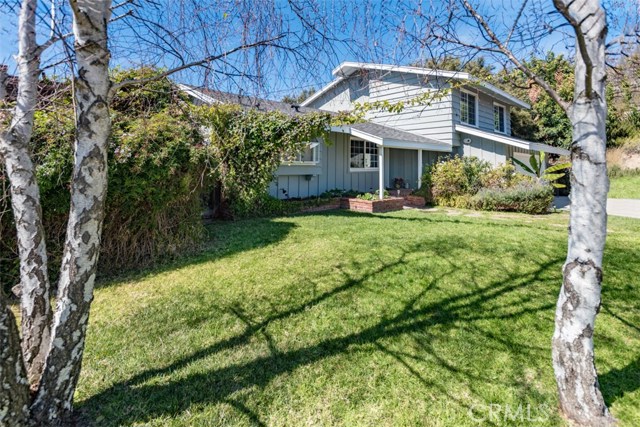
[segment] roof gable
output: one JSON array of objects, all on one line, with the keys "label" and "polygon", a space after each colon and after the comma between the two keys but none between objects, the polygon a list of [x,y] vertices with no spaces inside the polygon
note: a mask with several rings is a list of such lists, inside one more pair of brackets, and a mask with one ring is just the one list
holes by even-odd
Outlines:
[{"label": "roof gable", "polygon": [[476,87],[480,90],[498,99],[507,104],[526,109],[531,109],[529,104],[506,92],[465,72],[431,69],[419,67],[401,66],[385,64],[364,63],[354,62],[344,62],[331,72],[337,78],[300,104],[303,106],[307,106],[319,98],[341,82],[357,73],[359,71],[383,71],[422,75],[437,78],[443,78],[465,82]]}]

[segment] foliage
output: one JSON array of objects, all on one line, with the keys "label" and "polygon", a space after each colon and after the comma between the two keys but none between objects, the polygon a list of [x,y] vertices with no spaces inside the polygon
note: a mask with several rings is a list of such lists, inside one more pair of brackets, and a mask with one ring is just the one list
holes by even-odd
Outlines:
[{"label": "foliage", "polygon": [[[111,104],[112,132],[109,144],[109,185],[100,261],[101,275],[107,276],[125,269],[147,265],[161,258],[193,250],[199,247],[205,235],[201,218],[203,193],[209,190],[215,180],[220,181],[238,217],[260,212],[272,215],[287,213],[295,207],[265,198],[266,189],[282,157],[295,153],[308,141],[324,133],[330,124],[328,113],[293,117],[278,113],[262,113],[229,106],[210,107],[193,107],[168,79],[161,79],[142,86],[129,86],[118,92]],[[45,110],[36,112],[33,137],[32,152],[41,193],[52,280],[56,280],[63,245],[69,206],[69,185],[73,164],[74,118],[71,100],[68,94]],[[18,274],[14,223],[5,199],[4,214],[0,216],[2,285],[6,288],[15,284]],[[134,70],[113,70],[113,81],[150,77],[161,71],[149,68]],[[202,130],[203,124],[211,130],[212,141],[205,140]],[[0,172],[0,179],[6,187],[6,177]]]},{"label": "foliage", "polygon": [[[359,194],[356,197],[356,198],[369,201],[379,200],[379,190],[377,190],[373,193],[368,193],[370,192]],[[385,189],[383,193],[383,198],[389,198],[390,196],[389,192]]]},{"label": "foliage", "polygon": [[530,214],[542,214],[547,213],[553,200],[553,191],[550,186],[535,180],[532,179],[528,180],[522,180],[516,184],[508,187],[500,188],[483,188],[471,198],[471,205],[474,209],[497,211],[509,211],[520,212]]},{"label": "foliage", "polygon": [[193,107],[192,112],[197,122],[207,129],[207,136],[210,141],[207,151],[214,167],[211,171],[212,178],[222,185],[222,198],[231,206],[231,212],[238,216],[244,216],[251,212],[255,212],[254,205],[261,202],[277,168],[281,163],[283,158],[294,155],[305,147],[307,142],[319,137],[325,137],[330,124],[330,115],[325,113],[317,113],[291,116],[277,111],[265,112],[254,110],[245,110],[237,106],[227,105]]},{"label": "foliage", "polygon": [[[165,78],[142,87],[132,86],[118,93],[113,101],[111,110],[113,129],[108,148],[109,183],[99,269],[103,275],[111,275],[121,270],[146,265],[160,258],[192,250],[198,247],[204,236],[204,230],[200,219],[201,211],[200,193],[206,182],[203,178],[206,167],[206,154],[197,128],[190,121],[181,98]],[[73,166],[74,118],[71,100],[67,97],[46,110],[36,111],[31,149],[41,194],[52,281],[56,280],[63,245],[69,206],[69,184]],[[115,81],[138,77],[149,77],[158,71],[142,69],[138,70],[115,70],[112,75]],[[9,246],[15,246],[15,232],[9,216],[3,216],[3,228],[12,230]],[[2,281],[17,280],[17,270]],[[5,246],[2,258],[10,257]]]},{"label": "foliage", "polygon": [[456,207],[464,207],[467,203],[468,196],[476,193],[481,186],[480,179],[482,175],[490,170],[490,164],[475,157],[462,157],[456,156],[450,159],[442,159],[436,163],[434,165],[430,172],[431,192],[435,203]]},{"label": "foliage", "polygon": [[282,102],[294,105],[298,105],[316,93],[316,89],[313,87],[301,90],[297,95],[288,95],[282,98]]},{"label": "foliage", "polygon": [[[513,135],[524,139],[538,141],[554,146],[568,148],[572,140],[572,128],[569,120],[562,108],[540,87],[532,83],[528,77],[520,70],[515,69],[508,72],[503,71],[498,77],[502,82],[502,86],[511,90],[517,96],[522,99],[528,99],[532,107],[530,111],[519,111],[513,115],[512,130]],[[573,97],[574,68],[572,63],[563,56],[549,52],[545,58],[534,58],[524,63],[526,66],[543,79],[566,101],[571,101]]]},{"label": "foliage", "polygon": [[558,163],[547,168],[544,168],[546,156],[545,152],[539,151],[537,157],[535,153],[532,153],[529,160],[529,166],[515,158],[511,160],[521,167],[527,172],[533,174],[541,180],[549,183],[556,188],[565,188],[567,185],[557,182],[565,177],[566,173],[564,171],[571,167],[571,162],[566,162]]},{"label": "foliage", "polygon": [[461,158],[456,156],[450,159],[442,159],[436,163],[423,176],[423,188],[418,194],[427,197],[432,195],[432,201],[439,205],[461,208],[466,208],[486,210],[505,210],[529,213],[543,213],[547,211],[553,197],[553,189],[543,180],[539,180],[517,173],[513,164],[509,162],[492,169],[489,164],[474,157]]}]

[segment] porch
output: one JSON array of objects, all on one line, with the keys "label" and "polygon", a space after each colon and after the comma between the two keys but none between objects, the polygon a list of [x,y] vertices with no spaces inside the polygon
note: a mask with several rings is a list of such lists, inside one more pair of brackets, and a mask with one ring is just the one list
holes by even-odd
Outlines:
[{"label": "porch", "polygon": [[[448,143],[373,123],[360,123],[344,127],[343,131],[350,134],[352,141],[362,140],[376,145],[376,154],[363,152],[362,156],[372,156],[377,155],[377,159],[367,158],[368,163],[376,166],[370,169],[376,171],[378,180],[377,186],[379,198],[384,199],[384,189],[390,189],[390,194],[395,190],[400,190],[404,193],[421,187],[421,179],[425,165],[431,164],[436,161],[438,157],[450,154],[453,147]],[[357,161],[360,154],[351,151],[350,162]]]}]

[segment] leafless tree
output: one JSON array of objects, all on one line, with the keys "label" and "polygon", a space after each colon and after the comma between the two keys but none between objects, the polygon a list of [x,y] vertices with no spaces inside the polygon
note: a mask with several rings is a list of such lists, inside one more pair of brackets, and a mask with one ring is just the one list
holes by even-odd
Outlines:
[{"label": "leafless tree", "polygon": [[[603,426],[614,423],[599,389],[595,360],[593,337],[596,317],[601,303],[602,265],[607,223],[606,203],[609,186],[606,165],[606,104],[605,93],[608,23],[605,11],[598,0],[557,0],[549,1],[523,0],[509,7],[499,7],[466,0],[450,0],[437,11],[414,9],[414,14],[419,15],[425,23],[423,31],[409,34],[428,54],[439,53],[473,56],[481,53],[508,67],[518,69],[527,76],[531,84],[541,87],[565,112],[573,127],[571,183],[572,187],[568,253],[563,269],[563,282],[557,304],[555,326],[552,342],[552,359],[559,393],[560,409],[567,418],[581,425]],[[575,87],[572,101],[565,100],[554,90],[552,84],[528,68],[526,61],[528,57],[560,43],[574,49]]]},{"label": "leafless tree", "polygon": [[[299,62],[306,56],[318,60],[311,50],[323,51],[330,36],[330,25],[317,14],[317,4],[308,0],[290,1],[289,5],[297,21],[284,26],[277,2],[266,1],[238,7],[237,2],[225,1],[198,2],[193,0],[159,3],[149,1],[144,13],[135,13],[136,4],[129,0],[114,5],[108,0],[69,0],[68,5],[53,1],[47,17],[51,24],[50,39],[39,45],[36,40],[36,31],[43,26],[37,0],[21,0],[19,17],[18,94],[9,125],[2,129],[0,147],[11,184],[12,203],[20,250],[22,339],[4,296],[0,291],[0,425],[60,425],[68,422],[72,412],[73,396],[79,378],[100,247],[107,183],[107,141],[111,131],[109,103],[118,90],[129,85],[138,85],[196,68],[204,71],[204,80],[217,73],[260,82],[266,57],[281,55]],[[38,95],[38,81],[42,68],[41,57],[49,47],[49,67],[72,71],[76,122],[74,162],[71,184],[71,202],[55,309],[51,314],[46,252],[39,193],[29,147]],[[167,70],[150,79],[138,79],[115,83],[110,80],[111,50],[131,52],[133,46],[148,47],[136,56],[141,65],[162,65]],[[119,36],[111,37],[110,27],[120,28]],[[114,10],[128,8],[122,14],[114,15]],[[174,61],[157,62],[168,55]],[[279,58],[277,67],[283,67],[284,60]]]}]

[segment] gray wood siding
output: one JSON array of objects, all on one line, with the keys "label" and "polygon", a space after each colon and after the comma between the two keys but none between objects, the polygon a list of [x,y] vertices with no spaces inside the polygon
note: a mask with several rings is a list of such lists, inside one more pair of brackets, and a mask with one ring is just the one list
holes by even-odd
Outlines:
[{"label": "gray wood siding", "polygon": [[[396,149],[386,149],[385,154],[388,158],[386,165],[387,169],[386,180],[386,187],[394,189],[394,178],[402,178],[409,183],[410,187],[414,189],[418,188],[418,154],[417,150]],[[446,153],[427,151],[423,150],[422,158],[423,168],[434,163],[442,156],[447,156]]]},{"label": "gray wood siding", "polygon": [[366,118],[372,122],[451,143],[456,137],[452,121],[452,106],[451,95],[447,90],[450,84],[442,79],[433,79],[428,80],[423,76],[397,72],[371,72],[366,76],[354,75],[339,83],[325,94],[312,102],[308,106],[329,111],[337,111],[352,110],[354,102],[364,102],[387,101],[393,104],[398,102],[412,99],[424,93],[430,92],[434,94],[434,98],[428,105],[408,106],[399,113],[372,111],[367,112]]},{"label": "gray wood siding", "polygon": [[395,72],[370,74],[370,102],[387,101],[392,104],[413,99],[425,93],[430,93],[433,97],[429,105],[407,106],[399,113],[372,111],[367,114],[366,118],[373,122],[447,142],[451,142],[453,137],[451,95],[447,93],[448,83],[442,80],[434,79],[427,80],[424,76]]},{"label": "gray wood siding", "polygon": [[[350,144],[349,146],[350,136],[346,134],[331,132],[329,144],[321,144],[320,153],[320,162],[319,167],[309,166],[290,166],[284,165],[279,168],[274,179],[269,188],[269,195],[282,199],[287,197],[281,190],[285,190],[290,198],[316,196],[328,190],[336,188],[348,190],[369,191],[378,189],[378,172],[349,172]],[[303,170],[308,167],[310,171],[316,172],[309,180]]]},{"label": "gray wood siding", "polygon": [[[494,98],[473,88],[464,88],[472,93],[477,94],[478,98],[478,125],[479,129],[487,131],[494,132],[494,126],[493,105],[495,101],[505,107],[505,132],[507,135],[511,135],[511,129],[510,106],[498,101]],[[460,111],[460,90],[455,88],[452,95],[453,120],[455,124],[461,124]],[[459,136],[454,140],[454,145],[458,145],[462,142]]]},{"label": "gray wood siding", "polygon": [[471,139],[471,144],[463,144],[459,153],[465,156],[474,156],[487,161],[493,165],[494,167],[504,163],[513,157],[514,153],[530,153],[529,150],[519,148],[475,136],[462,133],[461,138],[467,138]]}]

